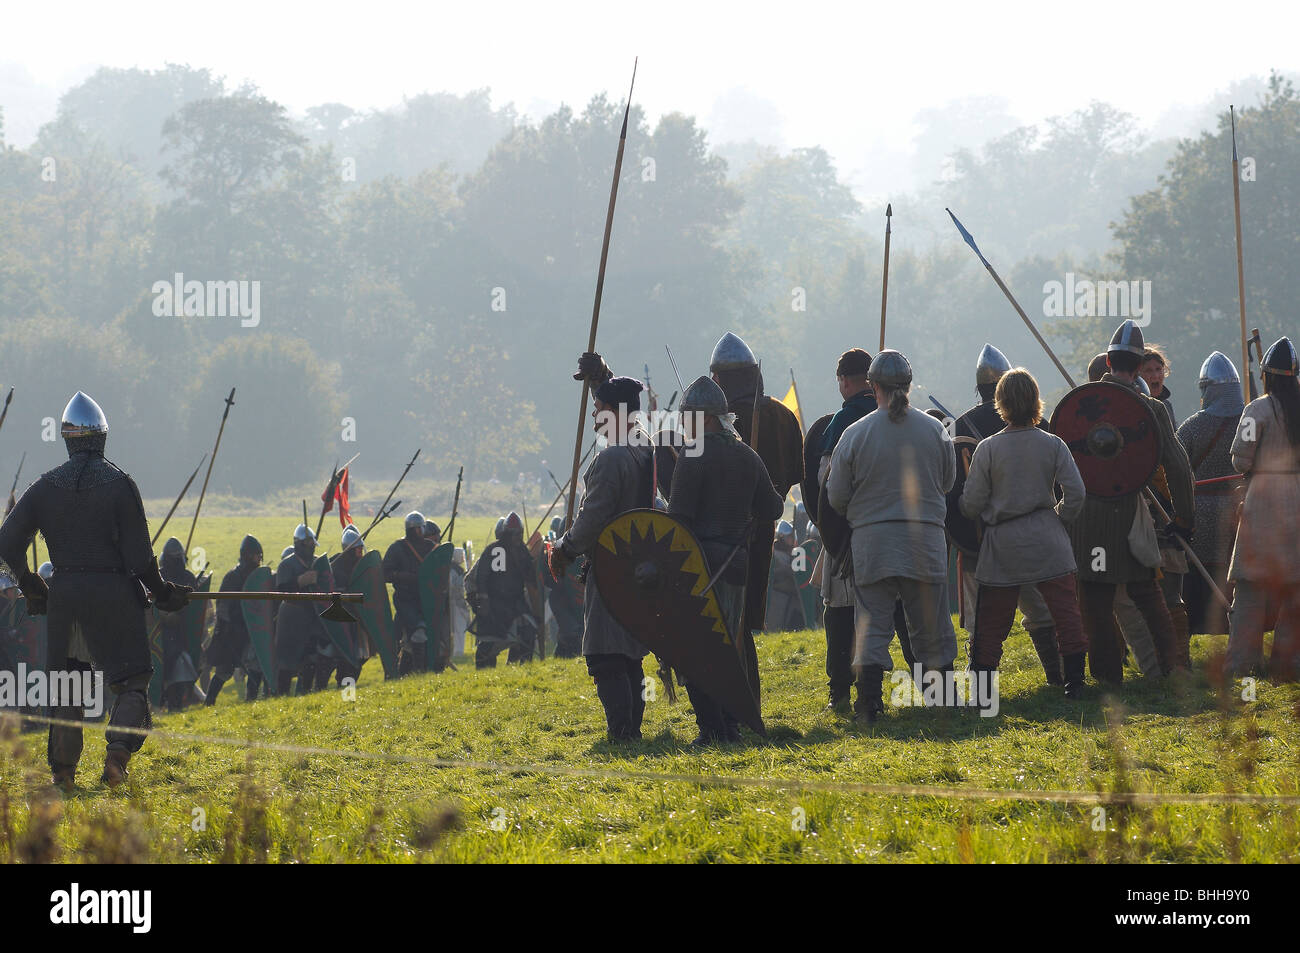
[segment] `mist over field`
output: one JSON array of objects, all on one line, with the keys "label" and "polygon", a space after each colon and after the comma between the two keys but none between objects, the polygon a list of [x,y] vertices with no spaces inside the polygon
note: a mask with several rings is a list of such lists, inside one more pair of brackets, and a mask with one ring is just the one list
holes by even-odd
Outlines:
[{"label": "mist over field", "polygon": [[[211,444],[231,386],[238,392],[210,488],[213,498],[298,500],[327,479],[332,464],[361,453],[351,472],[359,497],[380,499],[416,446],[425,448],[412,479],[449,485],[464,464],[471,507],[480,485],[510,487],[525,473],[530,501],[548,497],[546,469],[568,475],[578,393],[569,376],[587,335],[611,173],[632,61],[603,51],[588,73],[566,61],[524,83],[520,65],[487,50],[453,83],[413,90],[403,61],[388,78],[358,67],[324,78],[310,56],[296,84],[280,64],[230,60],[247,74],[218,69],[228,50],[159,64],[124,41],[120,50],[55,65],[11,48],[0,70],[0,386],[15,395],[0,441],[0,476],[9,480],[25,451],[23,484],[64,457],[51,425],[74,390],[84,389],[103,405],[112,426],[108,455],[134,474],[148,499],[170,499]],[[947,218],[951,207],[1077,378],[1123,317],[1150,320],[1146,338],[1170,348],[1174,404],[1182,417],[1197,409],[1196,368],[1217,347],[1240,364],[1227,103],[1238,107],[1238,144],[1251,172],[1242,189],[1248,320],[1269,342],[1295,328],[1296,273],[1285,252],[1299,239],[1300,149],[1293,75],[1268,62],[1166,95],[1177,75],[1123,93],[1142,114],[1127,111],[1111,76],[1033,92],[993,72],[966,86],[941,81],[962,63],[935,61],[941,78],[911,83],[872,117],[873,90],[798,87],[809,109],[798,111],[746,53],[690,90],[666,48],[642,55],[621,178],[597,346],[617,373],[649,379],[663,405],[677,388],[663,347],[671,346],[686,382],[706,370],[711,347],[726,329],[741,333],[762,360],[767,391],[780,398],[796,378],[806,423],[838,406],[833,362],[849,346],[877,349],[886,202],[893,208],[887,343],[912,359],[921,406],[931,393],[956,414],[974,403],[973,361],[985,340],[1036,373],[1051,404],[1066,385]],[[1135,290],[1128,313],[1108,313],[1119,297],[1078,291],[1096,280]]]}]

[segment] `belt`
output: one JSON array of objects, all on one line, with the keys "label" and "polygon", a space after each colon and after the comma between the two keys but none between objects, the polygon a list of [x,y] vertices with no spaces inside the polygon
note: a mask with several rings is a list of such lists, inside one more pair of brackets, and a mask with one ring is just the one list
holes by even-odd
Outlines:
[{"label": "belt", "polygon": [[124,575],[128,574],[126,568],[114,567],[61,566],[57,566],[52,570],[56,574],[119,574]]}]

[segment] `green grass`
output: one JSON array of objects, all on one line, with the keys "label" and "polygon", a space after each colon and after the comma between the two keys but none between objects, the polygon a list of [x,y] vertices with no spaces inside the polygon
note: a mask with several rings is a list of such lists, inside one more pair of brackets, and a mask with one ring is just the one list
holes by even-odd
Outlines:
[{"label": "green grass", "polygon": [[[1071,704],[1045,685],[1027,638],[1017,625],[1004,662],[1001,715],[993,720],[917,708],[890,708],[880,725],[866,730],[824,711],[824,644],[819,631],[762,636],[759,649],[769,738],[694,754],[685,747],[696,733],[687,701],[649,703],[642,743],[614,748],[605,741],[602,712],[581,660],[554,660],[479,672],[463,657],[457,671],[385,683],[377,662],[367,664],[352,702],[336,691],[245,705],[228,685],[216,707],[156,717],[158,729],[254,741],[495,764],[485,769],[252,750],[234,745],[151,738],[133,763],[124,789],[111,793],[98,782],[103,746],[98,727],[88,730],[78,792],[63,798],[49,789],[40,732],[0,739],[0,860],[504,862],[579,861],[1205,862],[1293,860],[1300,844],[1295,806],[1108,805],[1103,831],[1095,830],[1094,805],[800,791],[798,780],[1032,790],[1297,793],[1300,689],[1260,682],[1257,701],[1221,704],[1204,675],[1223,638],[1198,637],[1193,644],[1199,675],[1184,693],[1134,676],[1114,700],[1094,689],[1083,704]],[[769,786],[747,787],[628,778],[625,771],[769,778]],[[223,567],[247,524],[214,520],[202,533]],[[610,778],[545,775],[515,766],[610,770]],[[285,520],[262,529],[268,553],[291,524]],[[795,830],[796,810],[807,816],[806,830]]]}]

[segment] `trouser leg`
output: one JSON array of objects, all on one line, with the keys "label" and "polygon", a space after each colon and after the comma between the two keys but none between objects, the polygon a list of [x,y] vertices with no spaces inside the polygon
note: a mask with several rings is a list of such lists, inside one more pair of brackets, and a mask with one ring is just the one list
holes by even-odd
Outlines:
[{"label": "trouser leg", "polygon": [[1292,585],[1283,589],[1279,594],[1280,609],[1274,632],[1269,668],[1270,679],[1276,682],[1300,680],[1300,586]]},{"label": "trouser leg", "polygon": [[1171,619],[1173,629],[1174,665],[1190,669],[1191,665],[1190,652],[1190,628],[1187,608],[1182,597],[1184,574],[1165,570],[1159,582],[1159,586]]},{"label": "trouser leg", "polygon": [[1019,606],[1024,618],[1024,625],[1042,665],[1048,684],[1059,685],[1063,682],[1062,660],[1057,645],[1057,636],[1051,610],[1037,586],[1028,585],[1020,587]]},{"label": "trouser leg", "polygon": [[831,703],[848,699],[853,678],[852,666],[854,635],[854,608],[850,606],[827,606],[823,612],[827,649],[826,671]]},{"label": "trouser leg", "polygon": [[1014,615],[1021,586],[999,587],[980,584],[972,612],[971,641],[967,666],[973,671],[999,669],[1003,649],[1003,644],[1014,622]]},{"label": "trouser leg", "polygon": [[[62,780],[71,783],[84,746],[83,731],[81,725],[84,719],[84,708],[80,705],[66,704],[50,705],[51,718],[58,720],[76,722],[76,725],[50,725],[47,746],[47,761],[56,781]],[[89,664],[69,658],[65,662],[65,671],[88,672],[93,669]],[[69,702],[76,699],[63,699]]]},{"label": "trouser leg", "polygon": [[869,665],[880,667],[882,671],[892,671],[892,660],[889,649],[894,635],[894,613],[898,598],[898,587],[895,579],[886,579],[854,587],[855,597],[854,617],[855,629],[853,663],[854,669]]},{"label": "trouser leg", "polygon": [[246,676],[245,685],[245,701],[251,702],[257,699],[263,680],[261,673],[254,671],[249,671]]},{"label": "trouser leg", "polygon": [[1137,607],[1125,585],[1116,586],[1114,609],[1114,615],[1117,628],[1131,651],[1139,669],[1144,675],[1159,676],[1163,671],[1153,636],[1142,614]]},{"label": "trouser leg", "polygon": [[926,669],[938,670],[951,667],[957,653],[956,636],[948,609],[947,581],[932,582],[902,578],[895,581],[905,607],[907,616],[913,627],[911,635],[912,647],[918,662]]},{"label": "trouser leg", "polygon": [[607,738],[612,741],[630,740],[632,736],[633,702],[626,657],[614,654],[594,654],[586,656],[588,672],[595,684],[596,692],[604,710],[607,723]]},{"label": "trouser leg", "polygon": [[1162,672],[1168,674],[1176,668],[1184,667],[1175,635],[1174,625],[1163,593],[1155,579],[1128,583],[1126,588],[1142,616],[1152,636]]},{"label": "trouser leg", "polygon": [[1266,588],[1252,581],[1240,580],[1236,583],[1230,614],[1230,630],[1225,667],[1229,674],[1239,676],[1257,673],[1263,669],[1263,641],[1268,611],[1268,593]]},{"label": "trouser leg", "polygon": [[1082,623],[1088,646],[1088,661],[1093,677],[1099,681],[1116,685],[1122,683],[1123,667],[1122,638],[1115,621],[1114,605],[1116,588],[1114,584],[1084,580],[1079,582],[1079,600]]},{"label": "trouser leg", "polygon": [[714,742],[722,740],[725,734],[725,726],[721,707],[712,697],[699,688],[695,680],[688,680],[686,684],[688,695],[694,710],[701,741]]},{"label": "trouser leg", "polygon": [[631,695],[631,712],[629,723],[632,737],[638,741],[641,737],[641,730],[646,706],[645,689],[645,677],[642,659],[633,659],[624,657],[627,678]]}]

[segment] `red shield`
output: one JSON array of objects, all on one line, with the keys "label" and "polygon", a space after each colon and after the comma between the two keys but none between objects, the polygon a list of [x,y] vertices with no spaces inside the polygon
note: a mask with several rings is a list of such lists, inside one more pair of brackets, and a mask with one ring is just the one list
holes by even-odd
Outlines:
[{"label": "red shield", "polygon": [[1161,455],[1161,437],[1157,422],[1146,398],[1130,388],[1112,382],[1093,382],[1076,387],[1058,405],[1051,418],[1050,429],[1067,444],[1078,467],[1088,494],[1104,498],[1116,498],[1138,492],[1151,478],[1159,463]]}]

